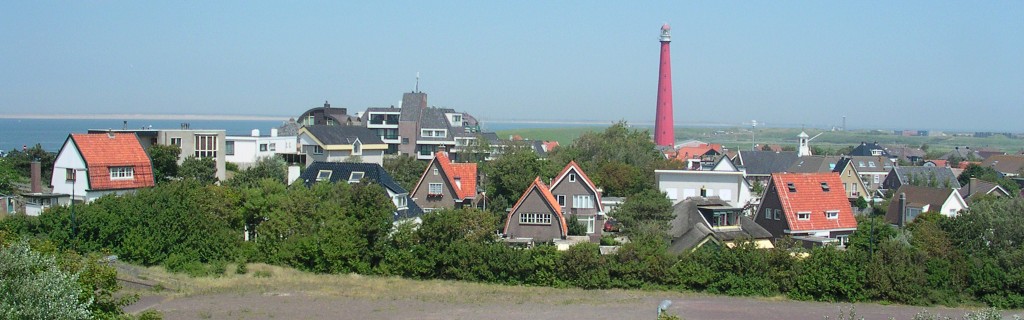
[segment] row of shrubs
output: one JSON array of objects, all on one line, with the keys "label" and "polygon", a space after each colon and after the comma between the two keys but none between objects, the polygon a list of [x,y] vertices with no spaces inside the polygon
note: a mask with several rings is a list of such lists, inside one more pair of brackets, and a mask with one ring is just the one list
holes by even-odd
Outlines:
[{"label": "row of shrubs", "polygon": [[[787,296],[795,299],[825,301],[886,301],[911,304],[955,304],[978,301],[1000,308],[1024,308],[1024,228],[1024,202],[1018,199],[993,200],[973,205],[971,212],[953,219],[930,213],[921,216],[905,230],[898,230],[876,219],[863,219],[845,251],[830,247],[811,250],[802,255],[782,241],[776,249],[757,249],[750,242],[733,248],[711,245],[680,255],[666,253],[667,239],[657,232],[638,232],[613,255],[601,255],[596,244],[580,244],[562,252],[544,244],[530,249],[510,248],[494,238],[500,215],[474,209],[437,211],[423,216],[421,225],[392,224],[393,205],[378,185],[317,184],[312,187],[290,186],[267,180],[247,186],[200,185],[186,180],[170,182],[127,196],[102,198],[92,203],[74,206],[74,219],[70,208],[54,208],[37,218],[19,217],[2,220],[0,230],[51,240],[62,248],[88,252],[107,250],[128,261],[146,265],[163,264],[171,270],[200,275],[210,272],[220,274],[226,262],[262,262],[322,273],[360,273],[423,279],[449,279],[504,284],[562,287],[690,290],[732,295]],[[245,230],[254,231],[252,241],[242,241]]]}]

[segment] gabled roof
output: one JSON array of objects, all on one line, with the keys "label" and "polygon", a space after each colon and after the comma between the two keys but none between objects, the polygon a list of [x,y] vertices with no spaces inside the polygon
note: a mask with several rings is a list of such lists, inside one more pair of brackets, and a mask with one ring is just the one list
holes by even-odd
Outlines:
[{"label": "gabled roof", "polygon": [[533,190],[537,190],[541,196],[543,201],[556,215],[561,227],[561,236],[566,236],[568,232],[565,218],[557,201],[550,191],[550,188],[541,181],[540,177],[536,177],[534,181],[523,193],[509,213],[502,233],[507,233],[508,227],[511,220],[511,215],[515,213],[524,202]]},{"label": "gabled roof", "polygon": [[957,190],[964,199],[968,201],[973,198],[984,195],[995,193],[1000,196],[1009,196],[1010,194],[1007,190],[995,183],[975,178],[971,178],[969,184],[961,187]]},{"label": "gabled roof", "polygon": [[793,165],[788,168],[787,172],[802,173],[831,172],[838,167],[838,163],[842,158],[838,156],[805,156],[803,157],[799,157]]},{"label": "gabled roof", "polygon": [[690,159],[698,159],[705,155],[718,155],[722,153],[722,146],[719,144],[701,144],[694,146],[687,146],[679,148],[675,151],[675,159],[683,161]]},{"label": "gabled roof", "polygon": [[[155,184],[151,161],[138,139],[134,133],[96,133],[92,134],[70,134],[61,151],[71,142],[80,154],[88,169],[87,176],[90,190],[107,190],[130,189],[155,186]],[[111,179],[110,167],[133,167],[132,179]]]},{"label": "gabled roof", "polygon": [[868,142],[861,142],[861,144],[853,149],[848,155],[851,156],[877,156],[871,152],[874,150],[878,150],[881,156],[887,156],[888,152],[885,147],[881,146],[876,142],[866,143]]},{"label": "gabled roof", "polygon": [[[455,191],[455,197],[457,201],[475,198],[477,191],[477,163],[452,163],[445,152],[439,150],[432,161],[438,164],[447,182]],[[423,178],[431,168],[429,164],[417,184],[417,189],[422,183]],[[456,183],[457,178],[461,183]],[[417,192],[414,189],[413,193]]]},{"label": "gabled roof", "polygon": [[936,180],[935,185],[939,187],[947,187],[955,189],[960,188],[960,184],[957,179],[957,177],[950,168],[944,167],[905,166],[903,167],[894,167],[892,170],[897,176],[901,184],[907,184],[914,180],[920,180],[927,185],[933,178]]},{"label": "gabled roof", "polygon": [[[830,172],[826,173],[780,173],[772,174],[770,185],[778,196],[791,231],[805,231],[856,228],[857,224],[840,177],[837,173]],[[838,219],[826,219],[825,211],[839,211]],[[798,220],[797,212],[809,212],[811,217],[807,220]],[[823,183],[827,184],[829,191],[823,191]],[[790,191],[789,184],[793,185],[795,191]]]},{"label": "gabled roof", "polygon": [[866,174],[869,173],[888,173],[894,165],[886,156],[850,156],[852,164],[856,167],[858,172]]},{"label": "gabled roof", "polygon": [[990,167],[1001,173],[1007,174],[1018,174],[1024,166],[1024,156],[1016,155],[993,155],[982,161],[981,166]]},{"label": "gabled roof", "polygon": [[779,172],[785,172],[799,158],[796,151],[783,151],[779,152],[771,151],[750,151],[742,150],[739,152],[740,166],[745,167],[745,172],[749,175],[768,175]]},{"label": "gabled roof", "polygon": [[893,198],[890,201],[886,214],[886,221],[893,224],[898,223],[900,212],[899,203],[898,199],[900,194],[906,194],[906,202],[908,206],[920,206],[929,205],[929,211],[941,210],[942,206],[950,196],[956,196],[966,208],[966,204],[955,189],[949,188],[935,188],[907,185],[903,185],[893,194]]},{"label": "gabled roof", "polygon": [[712,237],[719,241],[731,241],[745,238],[754,239],[770,239],[772,234],[745,215],[739,214],[739,228],[725,231],[715,231],[710,224],[699,211],[703,207],[712,207],[729,208],[741,213],[742,208],[733,208],[725,201],[717,197],[702,198],[698,197],[691,197],[673,206],[673,213],[674,217],[670,224],[669,236],[672,237],[669,252],[678,253],[694,248],[707,238]]},{"label": "gabled roof", "polygon": [[712,168],[711,171],[730,172],[740,172],[740,171],[731,160],[726,157],[721,157]]},{"label": "gabled roof", "polygon": [[[852,159],[847,157],[841,157],[840,159],[836,161],[835,167],[833,168],[832,172],[841,173],[845,170],[846,167],[852,164]],[[853,166],[851,167],[856,173],[856,168],[857,167]]]},{"label": "gabled roof", "polygon": [[322,125],[315,125],[311,126],[304,126],[298,132],[306,132],[323,147],[334,145],[351,145],[357,140],[364,145],[384,144],[379,135],[370,129],[360,126]]},{"label": "gabled roof", "polygon": [[601,194],[595,185],[592,181],[574,160],[569,162],[556,177],[551,185],[551,189],[557,187],[570,172],[576,172],[581,180],[595,195],[595,201],[598,205],[598,212],[604,212],[604,207],[601,201]]}]

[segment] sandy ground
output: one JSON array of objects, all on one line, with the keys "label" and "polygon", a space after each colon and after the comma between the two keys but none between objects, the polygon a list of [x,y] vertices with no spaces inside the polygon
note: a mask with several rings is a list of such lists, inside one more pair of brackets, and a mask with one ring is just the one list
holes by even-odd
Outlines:
[{"label": "sandy ground", "polygon": [[[141,300],[125,309],[130,314],[152,309],[162,312],[165,319],[655,319],[657,305],[664,299],[674,301],[668,311],[687,319],[838,319],[841,313],[848,315],[852,307],[858,319],[910,319],[923,310],[936,314],[958,318],[971,309],[885,305],[871,303],[839,304],[794,301],[782,298],[750,298],[661,291],[560,289],[494,285],[447,281],[420,281],[352,275],[313,275],[275,268],[277,273],[267,279],[233,275],[212,279],[189,279],[175,278],[169,282],[182,287],[163,291],[140,290]],[[1023,314],[1018,311],[1005,314]]]}]

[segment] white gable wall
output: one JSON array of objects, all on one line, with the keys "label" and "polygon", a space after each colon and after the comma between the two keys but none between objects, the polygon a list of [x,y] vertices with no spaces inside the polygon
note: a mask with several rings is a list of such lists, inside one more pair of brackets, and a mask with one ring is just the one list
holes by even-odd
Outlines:
[{"label": "white gable wall", "polygon": [[[54,167],[50,183],[53,187],[53,193],[59,193],[73,195],[77,201],[85,201],[87,197],[86,191],[88,187],[88,181],[86,165],[76,146],[74,144],[71,139],[68,139],[55,160]],[[68,181],[67,169],[73,169],[77,172],[75,181]]]},{"label": "white gable wall", "polygon": [[741,172],[701,171],[677,170],[656,170],[656,181],[660,191],[665,192],[674,205],[692,196],[700,196],[700,191],[703,187],[709,196],[717,196],[735,207],[743,207],[751,200],[752,196],[749,188],[745,181]]}]

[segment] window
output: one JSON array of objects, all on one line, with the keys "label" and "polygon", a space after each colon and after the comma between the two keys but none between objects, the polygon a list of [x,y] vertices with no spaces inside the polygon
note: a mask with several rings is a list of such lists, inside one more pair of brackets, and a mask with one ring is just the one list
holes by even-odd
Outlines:
[{"label": "window", "polygon": [[443,138],[447,137],[447,131],[442,129],[421,129],[421,137],[434,137]]},{"label": "window", "polygon": [[326,125],[331,126],[335,125],[335,122],[333,118],[329,118],[329,116],[326,120]]},{"label": "window", "polygon": [[574,182],[576,181],[576,177],[574,173],[568,175],[569,179],[570,182]]},{"label": "window", "polygon": [[66,181],[71,182],[77,181],[76,180],[76,175],[77,171],[75,169],[71,168],[67,168],[66,171]]},{"label": "window", "polygon": [[217,136],[213,135],[196,135],[195,138],[195,157],[200,158],[217,158],[218,145]]},{"label": "window", "polygon": [[319,170],[317,176],[316,181],[325,181],[329,180],[332,174],[332,170]]},{"label": "window", "polygon": [[352,154],[357,155],[361,155],[361,144],[359,141],[355,141],[357,142],[353,143]]},{"label": "window", "polygon": [[313,154],[316,155],[320,155],[324,153],[324,149],[320,146],[318,145],[314,145],[313,148]]},{"label": "window", "polygon": [[119,180],[132,179],[134,172],[133,167],[109,167],[110,175],[111,180]]},{"label": "window", "polygon": [[557,200],[559,205],[564,208],[565,206],[565,202],[566,198],[565,195],[557,195]]},{"label": "window", "polygon": [[830,188],[827,182],[821,182],[820,184],[823,191],[825,192],[829,192],[830,190]]},{"label": "window", "polygon": [[276,151],[276,143],[270,143],[269,146],[269,151]]},{"label": "window", "polygon": [[452,114],[452,119],[453,125],[457,125],[455,126],[461,125],[462,121],[462,115],[460,114],[454,114],[453,116]]},{"label": "window", "polygon": [[774,209],[774,220],[781,220],[781,212],[783,212],[779,209]]},{"label": "window", "polygon": [[520,213],[519,220],[521,224],[545,224],[550,225],[552,221],[551,213]]},{"label": "window", "polygon": [[839,215],[839,211],[833,210],[832,210],[824,212],[827,219],[838,219]]},{"label": "window", "polygon": [[878,175],[873,175],[873,182],[876,184],[878,184],[880,179],[880,176]]},{"label": "window", "polygon": [[795,186],[794,183],[790,182],[787,183],[787,187],[790,193],[791,192],[795,192],[797,191]]},{"label": "window", "polygon": [[586,226],[586,233],[591,234],[595,232],[595,228],[596,218],[595,216],[587,216],[580,219],[582,223]]},{"label": "window", "polygon": [[837,238],[839,241],[840,246],[845,246],[848,244],[849,240],[849,236],[845,235],[841,235],[843,236],[837,236]]},{"label": "window", "polygon": [[870,168],[875,168],[876,166],[875,162],[871,161],[869,161],[868,164]]},{"label": "window", "polygon": [[809,212],[798,212],[797,215],[798,220],[809,220],[810,218],[811,213]]},{"label": "window", "polygon": [[573,200],[573,208],[594,208],[592,199],[590,195],[574,195]]},{"label": "window", "polygon": [[434,169],[433,167],[433,175],[435,175],[435,176],[439,175],[439,170],[436,166]]},{"label": "window", "polygon": [[170,145],[181,146],[181,144],[182,138],[170,138]]},{"label": "window", "polygon": [[771,219],[772,217],[772,209],[768,208],[766,208],[765,211],[765,219]]},{"label": "window", "polygon": [[306,121],[306,125],[314,125],[315,123],[315,117],[312,115],[311,115],[307,117]]},{"label": "window", "polygon": [[406,208],[408,206],[407,203],[407,195],[405,194],[401,194],[399,195],[395,195],[393,198],[393,202],[396,207],[400,209],[402,208]]},{"label": "window", "polygon": [[352,183],[359,182],[364,176],[364,172],[354,171],[350,174],[350,176],[347,182]]},{"label": "window", "polygon": [[268,151],[268,145],[266,144],[260,144],[259,147],[259,151],[263,152]]},{"label": "window", "polygon": [[226,155],[235,155],[235,141],[226,141],[226,145],[225,152]]},{"label": "window", "polygon": [[429,183],[428,188],[428,195],[435,195],[439,196],[442,195],[442,190],[443,186],[442,183]]}]

